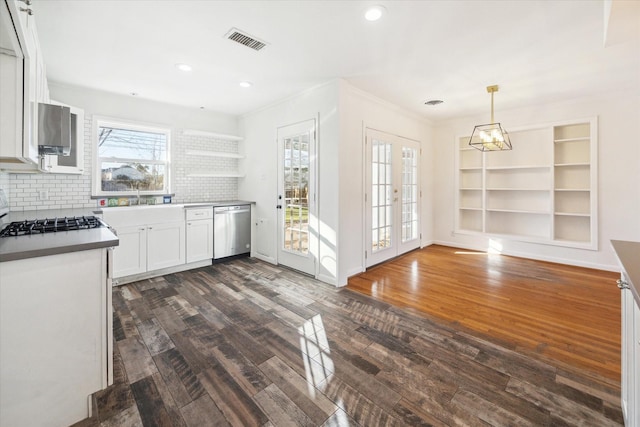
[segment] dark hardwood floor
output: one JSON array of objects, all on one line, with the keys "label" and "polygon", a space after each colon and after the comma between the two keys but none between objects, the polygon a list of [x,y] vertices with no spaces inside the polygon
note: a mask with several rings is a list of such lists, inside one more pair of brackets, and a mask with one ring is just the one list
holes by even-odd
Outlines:
[{"label": "dark hardwood floor", "polygon": [[561,367],[519,351],[517,347],[410,308],[402,308],[346,288],[339,290],[294,272],[251,259],[238,259],[227,263],[129,284],[114,289],[115,385],[94,395],[94,416],[77,426],[290,426],[342,426],[423,425],[446,426],[621,426],[618,383],[597,378],[565,363]]}]

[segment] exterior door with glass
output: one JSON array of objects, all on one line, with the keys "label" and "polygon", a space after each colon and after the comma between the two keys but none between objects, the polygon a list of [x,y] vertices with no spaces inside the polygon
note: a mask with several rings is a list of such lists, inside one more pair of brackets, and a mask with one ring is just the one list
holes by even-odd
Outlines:
[{"label": "exterior door with glass", "polygon": [[365,266],[369,267],[416,248],[420,247],[420,185],[419,162],[420,148],[418,142],[397,136],[367,128],[365,136],[366,162],[366,171],[365,216],[366,229]]},{"label": "exterior door with glass", "polygon": [[278,263],[311,275],[316,275],[317,241],[316,232],[317,228],[316,187],[315,173],[316,163],[315,149],[316,143],[316,119],[306,121],[278,128],[278,198],[277,202],[278,212]]}]

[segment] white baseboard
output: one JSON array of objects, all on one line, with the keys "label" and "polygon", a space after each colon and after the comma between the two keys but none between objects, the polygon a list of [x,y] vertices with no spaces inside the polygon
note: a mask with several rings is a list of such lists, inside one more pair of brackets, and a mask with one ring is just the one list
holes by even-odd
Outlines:
[{"label": "white baseboard", "polygon": [[251,254],[251,257],[261,260],[274,265],[277,265],[277,262],[275,258],[264,255],[257,252]]},{"label": "white baseboard", "polygon": [[113,286],[118,286],[137,281],[165,275],[188,270],[212,265],[212,259],[208,259],[202,261],[194,262],[166,268],[133,275],[112,279]]},{"label": "white baseboard", "polygon": [[[620,272],[620,267],[616,265],[603,264],[590,262],[586,262],[578,260],[550,256],[546,256],[527,252],[504,250],[500,254],[511,256],[536,260],[556,263],[594,269],[617,272]],[[470,245],[453,242],[436,240],[432,244],[477,251],[486,252],[486,247],[482,247],[478,245]]]}]

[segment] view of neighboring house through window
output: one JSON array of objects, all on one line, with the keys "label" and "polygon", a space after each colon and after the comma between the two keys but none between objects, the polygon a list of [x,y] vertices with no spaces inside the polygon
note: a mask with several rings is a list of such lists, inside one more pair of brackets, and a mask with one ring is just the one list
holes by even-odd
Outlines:
[{"label": "view of neighboring house through window", "polygon": [[118,194],[130,192],[145,194],[165,194],[169,192],[169,153],[170,129],[154,128],[102,120],[98,119],[96,136],[96,158],[97,162],[94,175],[94,192],[99,195]]}]

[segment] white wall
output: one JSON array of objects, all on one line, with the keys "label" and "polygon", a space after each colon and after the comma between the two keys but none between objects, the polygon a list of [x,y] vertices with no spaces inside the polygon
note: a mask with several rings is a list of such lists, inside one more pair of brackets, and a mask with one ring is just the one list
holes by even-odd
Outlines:
[{"label": "white wall", "polygon": [[421,185],[422,189],[421,218],[422,245],[428,245],[432,239],[433,222],[432,213],[433,208],[432,197],[432,165],[433,161],[431,141],[431,125],[429,121],[419,116],[353,87],[342,80],[341,85],[340,119],[341,123],[340,154],[340,234],[339,238],[340,268],[339,284],[345,285],[348,277],[364,271],[364,215],[364,131],[367,127],[421,142],[422,152],[420,168],[422,178]]},{"label": "white wall", "polygon": [[318,181],[319,231],[320,247],[318,260],[320,264],[319,279],[338,286],[346,285],[348,276],[364,271],[363,199],[364,171],[363,144],[363,129],[367,126],[420,141],[423,148],[422,164],[423,190],[423,219],[422,224],[423,242],[430,242],[432,231],[431,175],[432,163],[430,137],[431,129],[428,122],[415,115],[352,87],[340,79],[315,88],[270,107],[242,117],[241,126],[245,138],[246,178],[239,183],[239,198],[256,201],[254,255],[274,263],[277,256],[277,213],[275,207],[277,203],[277,153],[276,132],[278,127],[319,116],[318,146],[319,164]]},{"label": "white wall", "polygon": [[49,86],[51,99],[84,109],[85,115],[98,115],[172,127],[172,129],[194,129],[234,135],[238,134],[238,127],[237,116],[229,114],[210,111],[157,102],[132,96],[126,96],[82,87],[66,85],[50,81]]},{"label": "white wall", "polygon": [[339,126],[337,110],[338,104],[338,83],[334,81],[309,90],[271,106],[242,116],[240,120],[241,131],[244,136],[245,169],[246,177],[239,182],[239,198],[256,202],[254,217],[257,224],[254,228],[253,256],[275,263],[277,256],[277,128],[309,119],[318,119],[317,149],[318,153],[318,217],[321,224],[320,231],[322,244],[318,253],[319,269],[319,278],[327,283],[336,284],[338,275],[337,237],[338,233],[338,162]]},{"label": "white wall", "polygon": [[[597,251],[566,248],[554,246],[503,240],[504,253],[538,259],[602,269],[617,270],[617,261],[609,243],[611,239],[640,241],[640,145],[637,140],[640,133],[640,96],[618,93],[590,99],[577,99],[555,104],[539,105],[508,111],[497,111],[496,116],[506,129],[552,122],[598,116],[598,221],[599,247]],[[469,133],[477,123],[486,122],[486,116],[464,118],[438,123],[434,135],[434,155],[437,160],[434,166],[435,187],[434,212],[435,218],[434,239],[437,243],[460,247],[487,250],[489,238],[467,235],[450,235],[454,229],[454,199],[455,195],[454,176],[455,136]]]}]

